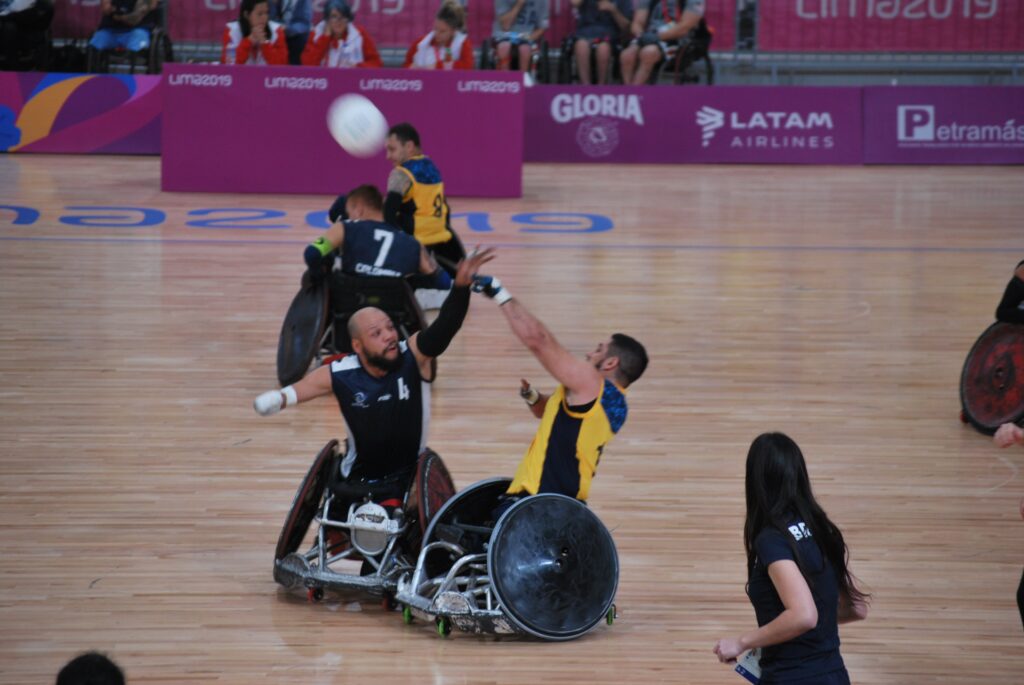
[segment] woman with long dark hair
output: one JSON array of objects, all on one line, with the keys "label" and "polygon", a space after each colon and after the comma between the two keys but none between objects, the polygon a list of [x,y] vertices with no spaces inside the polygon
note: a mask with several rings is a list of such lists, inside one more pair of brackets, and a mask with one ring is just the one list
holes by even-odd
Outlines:
[{"label": "woman with long dark hair", "polygon": [[283,65],[288,63],[288,49],[283,25],[269,19],[269,7],[268,0],[242,0],[239,6],[239,19],[226,25],[222,41],[221,64],[242,64]]},{"label": "woman with long dark hair", "polygon": [[866,618],[868,596],[858,588],[847,562],[848,551],[842,534],[814,498],[802,453],[794,441],[782,433],[765,433],[756,438],[749,449],[746,465],[746,519],[744,535],[748,572],[747,593],[753,605],[759,627],[738,637],[719,639],[713,651],[723,663],[733,662],[747,649],[762,648],[760,663],[762,685],[777,683],[800,683],[806,685],[848,685],[850,681],[839,649],[838,624]]}]

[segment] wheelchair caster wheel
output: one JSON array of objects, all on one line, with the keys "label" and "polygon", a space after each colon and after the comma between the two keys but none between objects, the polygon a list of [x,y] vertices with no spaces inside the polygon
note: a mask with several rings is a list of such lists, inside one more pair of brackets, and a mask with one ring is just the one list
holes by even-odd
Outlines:
[{"label": "wheelchair caster wheel", "polygon": [[402,609],[402,617],[404,624],[410,625],[414,622],[414,617],[410,605],[405,605]]},{"label": "wheelchair caster wheel", "polygon": [[617,617],[617,609],[615,604],[612,604],[608,611],[606,615],[606,621],[607,625],[611,626],[615,621]]},{"label": "wheelchair caster wheel", "polygon": [[381,604],[384,611],[389,612],[394,611],[398,606],[395,600],[394,596],[391,592],[385,591],[382,597]]},{"label": "wheelchair caster wheel", "polygon": [[965,411],[961,409],[959,416],[961,423],[966,424],[969,422]]},{"label": "wheelchair caster wheel", "polygon": [[451,634],[452,628],[450,620],[445,617],[439,617],[435,620],[435,624],[438,635],[445,638]]},{"label": "wheelchair caster wheel", "polygon": [[317,587],[313,588],[309,588],[307,592],[307,596],[309,601],[313,603],[317,603],[323,600],[324,594],[323,588]]}]

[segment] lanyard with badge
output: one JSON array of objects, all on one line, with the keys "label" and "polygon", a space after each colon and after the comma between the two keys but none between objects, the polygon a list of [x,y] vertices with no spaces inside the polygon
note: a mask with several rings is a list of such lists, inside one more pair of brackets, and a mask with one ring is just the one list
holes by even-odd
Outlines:
[{"label": "lanyard with badge", "polygon": [[448,69],[452,69],[453,55],[450,45],[444,47],[444,59],[442,59],[442,51],[436,44],[432,45],[435,55],[435,66],[439,64],[443,65],[443,68]]}]

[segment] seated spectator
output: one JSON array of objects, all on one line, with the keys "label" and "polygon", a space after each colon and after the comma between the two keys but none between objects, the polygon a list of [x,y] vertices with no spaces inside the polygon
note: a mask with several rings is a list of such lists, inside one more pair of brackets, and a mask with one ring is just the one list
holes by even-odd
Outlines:
[{"label": "seated spectator", "polygon": [[573,55],[576,62],[580,84],[593,84],[591,73],[591,53],[593,52],[596,63],[596,80],[598,84],[606,84],[608,80],[613,45],[617,44],[630,27],[633,11],[630,0],[570,0],[578,15],[573,45]]},{"label": "seated spectator", "polygon": [[281,23],[284,27],[288,53],[288,63],[294,65],[300,65],[302,54],[311,30],[312,12],[312,5],[311,0],[270,0],[269,8],[271,20]]},{"label": "seated spectator", "polygon": [[365,30],[355,24],[353,11],[344,0],[328,0],[324,7],[324,18],[311,33],[302,55],[302,64],[309,66],[380,68],[384,65],[374,43]]},{"label": "seated spectator", "polygon": [[97,652],[87,652],[73,659],[64,666],[59,673],[56,680],[56,685],[125,685],[125,680],[123,673],[119,667],[107,657]]},{"label": "seated spectator", "polygon": [[224,32],[221,64],[233,64],[284,65],[288,62],[287,45],[283,27],[276,22],[270,21],[268,0],[242,0],[239,6],[239,17],[238,21],[228,23]]},{"label": "seated spectator", "polygon": [[518,59],[518,70],[526,72],[531,70],[533,54],[537,53],[537,46],[549,24],[549,0],[495,0],[495,20],[493,32],[497,61],[497,70],[510,70],[513,65],[513,51]]},{"label": "seated spectator", "polygon": [[425,69],[474,69],[474,60],[472,46],[466,33],[462,30],[464,25],[464,8],[454,0],[446,0],[436,15],[433,30],[410,47],[403,64],[403,68]]},{"label": "seated spectator", "polygon": [[628,85],[641,85],[646,84],[656,66],[673,54],[687,39],[688,34],[698,26],[705,13],[705,0],[649,0],[646,7],[636,10],[630,27],[634,38],[628,47],[624,49],[620,57],[623,82]]},{"label": "seated spectator", "polygon": [[157,12],[158,0],[102,0],[101,5],[102,18],[99,27],[90,40],[88,45],[99,52],[117,49],[122,49],[132,52],[140,52],[149,48],[152,28],[156,26],[159,19]]},{"label": "seated spectator", "polygon": [[46,69],[49,65],[41,64],[38,56],[54,13],[52,0],[0,0],[0,70],[18,70],[24,61],[39,69]]}]

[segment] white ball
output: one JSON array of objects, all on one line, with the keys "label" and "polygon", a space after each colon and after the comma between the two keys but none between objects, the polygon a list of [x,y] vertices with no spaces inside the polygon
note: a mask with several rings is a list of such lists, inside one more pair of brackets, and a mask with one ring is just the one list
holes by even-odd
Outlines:
[{"label": "white ball", "polygon": [[384,116],[376,106],[366,97],[358,94],[346,94],[336,99],[327,111],[327,123],[330,133],[339,145],[351,155],[359,157],[369,157],[378,153],[384,146],[387,137],[388,125]]}]

